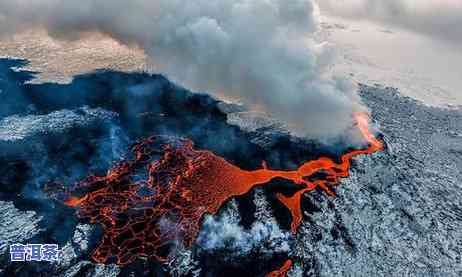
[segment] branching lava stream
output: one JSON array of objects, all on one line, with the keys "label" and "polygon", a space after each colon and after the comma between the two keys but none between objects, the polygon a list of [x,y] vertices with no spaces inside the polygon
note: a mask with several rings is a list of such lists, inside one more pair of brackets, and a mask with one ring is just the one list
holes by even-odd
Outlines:
[{"label": "branching lava stream", "polygon": [[[93,254],[93,258],[96,262],[105,263],[113,261],[121,265],[131,263],[138,257],[145,257],[163,262],[167,260],[169,247],[175,240],[181,240],[188,248],[193,244],[199,231],[202,217],[206,213],[215,214],[227,200],[247,193],[258,185],[262,185],[277,177],[290,180],[300,185],[300,190],[290,197],[278,193],[277,198],[290,210],[292,217],[291,231],[295,234],[302,220],[301,198],[304,193],[319,187],[334,197],[331,187],[339,183],[340,178],[348,177],[351,160],[357,155],[374,153],[384,147],[368,130],[368,116],[364,114],[355,114],[356,125],[370,146],[366,149],[352,151],[342,156],[340,164],[326,157],[307,162],[294,171],[271,170],[264,165],[262,169],[251,171],[243,170],[211,152],[194,149],[191,140],[153,136],[133,146],[134,159],[121,162],[111,169],[106,176],[91,176],[72,187],[65,202],[68,206],[79,207],[78,216],[82,220],[101,225],[103,232],[101,242]],[[322,180],[311,182],[307,178],[318,172],[326,173],[326,177]],[[290,268],[292,261],[288,260],[277,276],[283,276]]]}]

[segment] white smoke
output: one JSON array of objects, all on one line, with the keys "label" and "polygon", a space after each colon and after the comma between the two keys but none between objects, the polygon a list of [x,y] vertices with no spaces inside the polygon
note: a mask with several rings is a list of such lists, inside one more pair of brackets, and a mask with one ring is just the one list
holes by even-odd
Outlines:
[{"label": "white smoke", "polygon": [[374,20],[390,25],[394,25],[445,40],[460,45],[462,44],[462,13],[462,1],[458,0],[360,0],[317,0],[322,12],[338,16]]},{"label": "white smoke", "polygon": [[229,257],[245,257],[252,253],[258,253],[270,257],[277,253],[286,253],[290,251],[290,247],[289,243],[290,237],[290,233],[280,229],[275,219],[267,213],[266,220],[262,221],[257,210],[257,221],[254,222],[249,230],[244,229],[239,223],[240,217],[235,201],[231,201],[226,208],[224,213],[220,216],[206,216],[202,225],[202,228],[197,239],[197,244],[203,249],[207,251],[221,251],[225,250],[230,252]]},{"label": "white smoke", "polygon": [[0,35],[10,34],[26,29],[41,27],[47,29],[50,34],[56,37],[76,39],[83,33],[97,31],[108,35],[126,44],[140,46],[151,56],[158,70],[174,80],[192,89],[225,95],[229,98],[239,100],[250,107],[260,109],[288,124],[299,134],[319,138],[334,137],[343,133],[352,123],[351,113],[360,109],[353,85],[343,79],[329,77],[327,73],[333,61],[333,47],[327,43],[316,41],[314,37],[318,27],[317,7],[313,0],[182,0],[79,0],[0,0]]}]

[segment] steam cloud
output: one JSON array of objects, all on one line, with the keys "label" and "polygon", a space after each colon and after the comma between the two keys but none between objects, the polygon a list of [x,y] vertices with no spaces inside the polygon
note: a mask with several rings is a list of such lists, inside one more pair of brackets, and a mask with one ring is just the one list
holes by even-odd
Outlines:
[{"label": "steam cloud", "polygon": [[316,41],[313,37],[318,27],[317,16],[317,7],[313,0],[222,0],[218,1],[202,0],[181,1],[177,0],[99,0],[64,1],[52,0],[1,0],[0,5],[0,35],[7,35],[31,28],[44,27],[55,37],[76,39],[84,32],[95,31],[107,34],[125,44],[140,46],[151,56],[159,71],[189,88],[202,91],[221,93],[232,99],[238,99],[248,106],[264,110],[273,117],[289,124],[298,134],[318,138],[337,137],[352,125],[352,112],[362,109],[352,84],[343,79],[328,76],[327,72],[333,61],[333,48],[328,43]]},{"label": "steam cloud", "polygon": [[339,16],[368,19],[402,27],[454,43],[461,45],[462,41],[462,27],[462,1],[458,0],[389,0],[385,1],[381,0],[350,0],[346,1],[340,0],[318,0],[321,11]]},{"label": "steam cloud", "polygon": [[273,218],[267,203],[261,199],[261,191],[256,194],[260,194],[257,206],[257,214],[258,212],[258,207],[264,205],[266,215],[256,214],[257,220],[254,222],[249,230],[245,230],[239,223],[240,217],[237,206],[235,201],[231,201],[226,207],[225,212],[220,216],[206,216],[197,240],[198,245],[204,250],[212,252],[225,250],[230,251],[230,258],[249,256],[252,251],[264,256],[271,256],[277,253],[287,253],[290,249],[289,243],[290,233],[280,229],[275,219]]}]

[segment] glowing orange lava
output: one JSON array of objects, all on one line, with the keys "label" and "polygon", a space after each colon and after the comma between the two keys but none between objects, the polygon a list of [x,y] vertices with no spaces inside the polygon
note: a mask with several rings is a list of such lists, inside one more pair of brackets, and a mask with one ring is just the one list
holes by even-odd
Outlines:
[{"label": "glowing orange lava", "polygon": [[[295,233],[302,220],[301,198],[304,193],[320,187],[330,195],[335,195],[331,188],[338,183],[340,178],[348,177],[351,160],[354,156],[376,152],[384,147],[368,130],[368,116],[363,114],[355,114],[358,128],[369,144],[367,149],[352,151],[342,156],[340,164],[327,158],[306,162],[294,171],[270,170],[264,165],[262,169],[250,171],[244,170],[209,151],[195,150],[191,141],[187,140],[153,136],[134,146],[134,159],[122,162],[110,170],[107,175],[102,177],[92,176],[74,186],[66,203],[70,206],[79,208],[78,216],[82,219],[102,226],[103,234],[101,242],[93,254],[93,260],[102,263],[113,261],[123,265],[131,262],[138,257],[144,257],[166,262],[168,258],[168,247],[179,238],[188,248],[193,244],[199,231],[201,220],[205,213],[215,214],[224,203],[231,198],[245,194],[258,185],[262,185],[278,177],[292,181],[300,185],[300,190],[290,197],[278,193],[277,198],[290,210],[292,217],[291,231]],[[322,172],[327,176],[321,180],[311,182],[307,179],[314,174]],[[292,263],[286,262],[288,269]]]},{"label": "glowing orange lava", "polygon": [[266,275],[266,277],[285,277],[292,266],[293,263],[291,259],[288,259],[281,268]]}]

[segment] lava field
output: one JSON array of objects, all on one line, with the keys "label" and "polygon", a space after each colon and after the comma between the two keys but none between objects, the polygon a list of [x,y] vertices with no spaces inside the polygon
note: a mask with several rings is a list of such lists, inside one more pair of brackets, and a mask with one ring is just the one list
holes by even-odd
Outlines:
[{"label": "lava field", "polygon": [[[0,276],[226,276],[230,274],[245,276],[345,276],[345,272],[357,272],[359,276],[389,276],[398,273],[404,276],[457,276],[462,272],[461,253],[462,116],[459,109],[432,108],[402,96],[393,88],[361,86],[359,93],[372,114],[355,114],[356,124],[350,128],[364,137],[364,145],[352,147],[342,137],[332,144],[294,137],[269,120],[266,124],[243,117],[242,107],[223,103],[205,94],[191,92],[174,84],[161,75],[100,71],[76,76],[70,84],[30,83],[35,73],[20,70],[28,61],[0,58],[0,209],[3,215],[0,221]],[[58,243],[61,250],[58,262],[9,263],[8,245],[12,243],[45,243]],[[250,130],[243,127],[251,123],[257,126]],[[378,126],[379,132],[373,132],[372,126]]]}]

